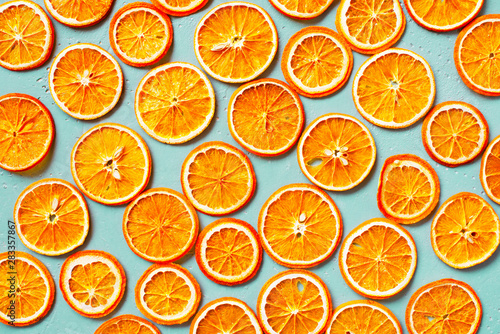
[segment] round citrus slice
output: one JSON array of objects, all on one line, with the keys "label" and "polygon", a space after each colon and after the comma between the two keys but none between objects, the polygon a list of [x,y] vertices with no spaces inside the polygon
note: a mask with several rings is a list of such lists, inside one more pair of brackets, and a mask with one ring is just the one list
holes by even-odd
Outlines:
[{"label": "round citrus slice", "polygon": [[246,204],[252,198],[256,185],[256,179],[252,164],[247,156],[237,148],[220,141],[213,141],[202,144],[189,153],[182,166],[181,173],[181,180],[183,192],[196,209],[204,213],[215,216],[228,214],[236,211]]},{"label": "round citrus slice", "polygon": [[92,200],[108,205],[116,205],[127,203],[144,190],[149,180],[152,162],[148,147],[142,138],[134,131],[122,125],[111,123],[103,123],[95,126],[81,136],[73,148],[71,156],[71,171],[76,184],[81,191]]},{"label": "round citrus slice", "polygon": [[135,111],[139,124],[150,136],[159,141],[169,144],[179,144],[190,140],[202,133],[209,125],[215,113],[215,94],[211,83],[202,71],[189,63],[174,62],[159,66],[150,71],[140,82],[136,91],[135,102]]},{"label": "round citrus slice", "polygon": [[109,28],[109,34],[110,44],[117,56],[125,63],[132,66],[140,67],[150,65],[158,61],[165,56],[172,42],[173,36],[173,31],[171,22],[169,17],[161,12],[154,6],[150,4],[142,2],[136,2],[124,6],[114,15]]},{"label": "round citrus slice", "polygon": [[118,316],[108,320],[101,325],[93,334],[161,334],[160,330],[155,326],[148,321],[134,315],[128,314]]},{"label": "round citrus slice", "polygon": [[482,312],[481,302],[473,289],[466,283],[452,279],[443,279],[428,284],[417,290],[412,296],[406,309],[406,314],[405,318],[406,326],[410,334],[415,334],[434,333],[438,334],[453,333],[460,333],[475,334],[478,330],[481,322]]},{"label": "round citrus slice", "polygon": [[500,44],[496,42],[500,33],[500,14],[490,14],[479,17],[462,30],[457,38],[454,51],[454,59],[457,70],[463,81],[470,89],[480,94],[490,96],[500,96],[500,78],[498,74],[498,69],[500,66]]},{"label": "round citrus slice", "polygon": [[196,242],[199,226],[198,217],[194,208],[182,194],[167,188],[155,188],[144,192],[129,204],[124,212],[123,223],[123,232],[127,243],[134,253],[146,260],[153,262],[170,262],[178,260],[188,252]]},{"label": "round citrus slice", "polygon": [[233,94],[229,102],[228,115],[229,129],[233,137],[239,144],[252,153],[262,156],[275,156],[286,152],[296,143],[302,131],[305,117],[302,104],[298,95],[283,82],[273,79],[260,79],[240,86]]},{"label": "round citrus slice", "polygon": [[0,66],[14,71],[29,70],[40,66],[48,60],[52,51],[54,42],[54,29],[50,20],[42,8],[34,2],[26,0],[21,0],[17,1],[10,1],[0,4],[0,15],[2,19],[0,21]]},{"label": "round citrus slice", "polygon": [[171,263],[169,264],[154,264],[146,270],[137,283],[135,290],[135,299],[137,307],[145,316],[159,324],[166,325],[180,324],[186,322],[196,313],[201,297],[201,290],[195,278],[184,268],[176,264]]},{"label": "round citrus slice", "polygon": [[242,220],[231,218],[222,218],[210,224],[201,232],[196,245],[196,260],[201,271],[211,280],[219,284],[228,285],[234,285],[246,282],[255,276],[260,266],[262,259],[262,249],[258,239],[257,233],[252,226]]},{"label": "round citrus slice", "polygon": [[281,13],[290,17],[298,19],[311,19],[316,17],[320,15],[327,10],[330,5],[332,4],[333,0],[320,0],[316,1],[300,0],[269,0],[272,5]]},{"label": "round citrus slice", "polygon": [[120,98],[123,86],[123,74],[117,61],[105,50],[95,45],[82,43],[70,46],[61,51],[52,64],[49,74],[49,84],[52,96],[59,107],[69,115],[77,119],[88,120],[100,117],[111,111]]},{"label": "round citrus slice", "polygon": [[489,145],[483,155],[481,163],[480,173],[480,177],[481,183],[486,193],[491,200],[500,205],[500,146],[499,144],[500,140],[500,136],[497,136]]},{"label": "round citrus slice", "polygon": [[114,310],[121,300],[125,291],[126,281],[125,273],[121,265],[114,256],[103,251],[97,250],[85,250],[73,254],[66,259],[61,268],[59,285],[64,298],[70,307],[78,313],[83,316],[91,318],[99,318],[107,315]]},{"label": "round citrus slice", "polygon": [[271,63],[277,51],[278,45],[278,35],[274,23],[269,15],[259,6],[249,3],[236,1],[224,3],[214,8],[204,16],[196,28],[194,44],[196,57],[205,71],[211,76],[220,81],[231,83],[240,83],[249,81],[254,79],[263,73]]},{"label": "round citrus slice", "polygon": [[309,271],[298,269],[292,269],[280,273],[274,276],[266,282],[259,294],[257,304],[257,316],[262,327],[265,333],[270,334],[300,334],[304,333],[313,334],[323,333],[328,323],[333,308],[330,294],[327,287],[320,277]]},{"label": "round citrus slice", "polygon": [[16,327],[21,327],[31,325],[41,320],[48,312],[52,306],[54,298],[55,290],[54,282],[47,268],[37,259],[27,253],[20,251],[11,251],[0,253],[0,277],[1,281],[0,288],[0,322],[4,324]]},{"label": "round citrus slice", "polygon": [[293,35],[286,44],[281,61],[281,68],[286,81],[300,94],[307,97],[314,98],[326,96],[331,94],[343,87],[348,80],[352,71],[353,63],[353,58],[351,50],[342,37],[334,31],[325,27],[310,26],[302,29]]},{"label": "round citrus slice", "polygon": [[308,179],[315,184],[324,189],[332,191],[345,191],[353,188],[362,182],[369,174],[375,162],[376,156],[376,148],[374,140],[367,127],[357,119],[349,115],[332,113],[321,116],[315,120],[307,127],[299,141],[297,150],[299,167]]},{"label": "round citrus slice", "polygon": [[377,196],[378,207],[383,214],[388,218],[400,224],[414,224],[424,219],[432,212],[439,202],[440,186],[438,175],[429,163],[417,156],[410,154],[394,155],[386,159],[380,175]]},{"label": "round citrus slice", "polygon": [[59,22],[71,27],[85,27],[93,25],[102,20],[110,10],[114,0],[73,0],[69,1],[53,0],[44,0],[48,12]]},{"label": "round citrus slice", "polygon": [[196,12],[206,5],[209,0],[151,0],[155,6],[164,12],[170,15],[175,16],[186,16],[192,14]]},{"label": "round citrus slice", "polygon": [[83,244],[88,233],[89,227],[89,212],[84,198],[72,184],[60,179],[43,179],[28,186],[19,196],[14,207],[14,219],[18,236],[25,246],[31,250],[44,255],[55,256],[67,253]]},{"label": "round citrus slice", "polygon": [[374,218],[363,223],[350,232],[341,246],[339,258],[339,264],[342,276],[348,285],[356,292],[364,297],[376,299],[383,299],[391,297],[403,290],[409,283],[415,271],[417,262],[417,252],[415,243],[411,235],[402,227],[384,218]]},{"label": "round citrus slice", "polygon": [[307,268],[315,266],[325,261],[331,256],[341,240],[342,230],[342,220],[341,215],[334,202],[325,192],[315,186],[304,184],[293,184],[283,187],[274,192],[264,204],[259,214],[258,225],[259,236],[264,249],[273,260],[284,266],[292,268]]},{"label": "round citrus slice", "polygon": [[50,111],[37,99],[25,94],[8,94],[0,97],[0,167],[9,171],[23,171],[32,168],[42,161],[49,151],[54,137],[55,132],[54,123]]},{"label": "round citrus slice", "polygon": [[353,97],[356,108],[365,119],[375,125],[386,128],[404,128],[410,126],[426,115],[433,105],[436,90],[433,72],[425,59],[411,51],[392,48],[377,54],[368,59],[360,68],[355,77],[353,85]]}]

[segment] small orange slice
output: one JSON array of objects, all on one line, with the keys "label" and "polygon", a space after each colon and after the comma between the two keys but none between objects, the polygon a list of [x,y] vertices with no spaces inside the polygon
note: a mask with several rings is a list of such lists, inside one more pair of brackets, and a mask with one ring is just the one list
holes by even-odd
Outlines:
[{"label": "small orange slice", "polygon": [[49,151],[53,140],[55,131],[54,124],[50,111],[37,99],[25,94],[8,94],[0,97],[0,167],[9,171],[23,171],[32,168],[42,161]]},{"label": "small orange slice", "polygon": [[438,176],[432,166],[424,160],[417,156],[410,154],[394,155],[386,159],[380,175],[377,196],[378,207],[383,214],[388,218],[400,224],[414,224],[424,219],[432,212],[439,202],[440,186]]},{"label": "small orange slice", "polygon": [[125,273],[121,265],[114,256],[103,251],[97,250],[86,250],[75,253],[66,259],[61,268],[59,286],[64,298],[70,307],[78,313],[83,316],[91,318],[99,318],[107,315],[114,310],[121,300],[125,291],[126,281]]},{"label": "small orange slice", "polygon": [[215,95],[212,85],[204,73],[196,67],[188,63],[174,62],[159,66],[150,71],[140,82],[136,91],[135,102],[135,111],[139,124],[150,136],[159,141],[169,144],[178,144],[186,142],[201,134],[209,125],[215,113]]},{"label": "small orange slice", "polygon": [[316,1],[300,0],[269,0],[272,5],[281,13],[290,17],[298,19],[311,19],[316,17],[320,15],[328,9],[331,4],[332,4],[333,0],[320,0]]},{"label": "small orange slice", "polygon": [[240,86],[233,94],[229,102],[228,115],[229,129],[233,137],[239,144],[252,153],[262,156],[275,156],[286,152],[296,143],[302,131],[305,117],[302,104],[298,95],[283,82],[273,79],[260,79]]},{"label": "small orange slice", "polygon": [[195,278],[184,268],[176,264],[171,263],[169,264],[154,264],[146,270],[137,283],[135,290],[135,299],[137,307],[145,316],[159,324],[166,325],[180,324],[186,322],[196,313],[201,297],[201,290]]},{"label": "small orange slice", "polygon": [[85,27],[93,25],[104,19],[104,18],[111,8],[114,0],[73,0],[69,1],[59,0],[44,0],[46,8],[53,17],[59,22],[71,27]]},{"label": "small orange slice", "polygon": [[417,251],[415,243],[411,235],[401,226],[383,218],[374,218],[363,223],[351,231],[344,241],[340,249],[339,262],[340,269],[345,281],[354,291],[367,298],[382,299],[391,297],[402,291],[408,284],[412,278],[416,268],[417,260]]},{"label": "small orange slice", "polygon": [[481,163],[480,176],[481,183],[486,193],[491,200],[500,205],[500,136],[497,136],[489,145],[483,155]]},{"label": "small orange slice", "polygon": [[299,141],[297,150],[299,167],[308,179],[315,184],[324,189],[332,191],[345,191],[353,188],[362,182],[369,174],[375,162],[376,156],[376,149],[374,139],[366,126],[354,117],[348,115],[331,113],[324,115],[316,119],[307,127]]},{"label": "small orange slice", "polygon": [[342,230],[342,218],[333,200],[323,191],[315,186],[304,184],[292,184],[282,187],[274,192],[264,204],[259,214],[258,225],[259,236],[264,249],[273,260],[284,266],[292,268],[307,268],[315,266],[327,260],[333,253],[341,240]]},{"label": "small orange slice", "polygon": [[101,325],[93,334],[161,334],[160,330],[150,322],[143,319],[134,315],[128,314],[118,316],[108,320]]},{"label": "small orange slice", "polygon": [[418,289],[412,296],[406,309],[406,326],[410,334],[415,334],[434,333],[438,334],[453,333],[462,333],[475,334],[478,330],[481,322],[482,312],[481,302],[473,289],[466,283],[452,279],[443,279],[428,284]]},{"label": "small orange slice", "polygon": [[[31,325],[41,320],[48,313],[52,306],[54,298],[55,290],[54,282],[47,268],[37,259],[27,253],[20,251],[0,253],[0,322],[4,324],[16,327],[22,327]],[[12,303],[16,306],[12,312]],[[12,293],[13,288],[16,292]]]},{"label": "small orange slice", "polygon": [[196,12],[206,5],[209,0],[151,0],[156,7],[160,9],[164,12],[170,15],[175,16],[186,16],[192,14]]}]

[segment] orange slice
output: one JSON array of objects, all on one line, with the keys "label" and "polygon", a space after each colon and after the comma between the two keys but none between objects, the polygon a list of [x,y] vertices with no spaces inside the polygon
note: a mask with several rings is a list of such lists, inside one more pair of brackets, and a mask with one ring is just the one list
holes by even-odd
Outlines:
[{"label": "orange slice", "polygon": [[111,8],[114,0],[73,0],[69,1],[55,0],[44,0],[48,12],[59,22],[71,27],[85,27],[93,25],[104,19],[104,18]]},{"label": "orange slice", "polygon": [[316,119],[307,127],[299,141],[297,150],[299,167],[307,178],[315,184],[324,189],[332,191],[344,191],[353,188],[362,182],[369,174],[375,162],[376,156],[376,149],[374,139],[366,126],[354,117],[348,115],[331,113],[324,115]]},{"label": "orange slice", "polygon": [[42,161],[49,151],[54,137],[55,132],[54,123],[50,111],[37,99],[28,95],[22,94],[8,94],[0,97],[0,167],[9,171],[23,171],[32,168]]},{"label": "orange slice", "polygon": [[410,126],[426,115],[433,105],[436,91],[434,76],[430,67],[425,59],[411,51],[392,48],[377,54],[368,59],[360,68],[356,74],[353,85],[353,97],[356,108],[365,119],[375,125],[386,128],[404,128]]},{"label": "orange slice", "polygon": [[180,324],[186,322],[196,313],[201,297],[201,290],[196,280],[187,270],[176,264],[171,263],[169,264],[154,264],[146,270],[137,283],[135,290],[135,299],[137,307],[145,316],[159,324],[166,325]]},{"label": "orange slice", "polygon": [[275,156],[287,152],[296,143],[302,131],[305,117],[302,104],[298,95],[283,82],[273,79],[260,79],[240,86],[233,94],[229,102],[228,115],[229,129],[233,137],[239,144],[252,153],[262,156]]},{"label": "orange slice", "polygon": [[59,107],[70,116],[79,119],[88,120],[100,117],[111,111],[120,98],[123,86],[123,75],[119,63],[106,51],[97,45],[80,43],[70,46],[61,51],[52,64],[49,74],[49,84],[52,96]]},{"label": "orange slice", "polygon": [[108,320],[101,325],[93,334],[129,334],[133,333],[140,334],[161,334],[160,330],[155,326],[148,321],[134,315],[128,314],[118,316]]},{"label": "orange slice", "polygon": [[142,138],[134,131],[122,125],[111,123],[103,123],[95,126],[81,136],[73,148],[71,156],[71,171],[78,188],[89,198],[102,204],[111,205],[119,205],[130,201],[144,190],[149,180],[152,162],[148,147]]},{"label": "orange slice", "polygon": [[194,44],[196,57],[205,71],[211,76],[220,81],[231,83],[240,83],[249,81],[254,79],[263,73],[271,63],[277,51],[278,43],[278,35],[274,23],[269,15],[263,9],[256,5],[244,2],[235,1],[222,4],[215,7],[204,16],[196,28]]},{"label": "orange slice", "polygon": [[232,218],[222,218],[210,224],[204,228],[200,235],[196,244],[196,260],[200,269],[205,275],[209,279],[219,284],[228,285],[234,285],[246,282],[255,276],[260,266],[262,259],[262,249],[258,239],[257,233],[251,225],[241,220]]},{"label": "orange slice", "polygon": [[[0,294],[0,322],[4,324],[16,327],[21,327],[31,325],[41,320],[48,312],[52,306],[54,298],[55,290],[54,282],[47,268],[37,259],[27,253],[20,251],[9,251],[9,252],[0,253]],[[15,293],[12,293],[11,289],[15,289]],[[16,306],[12,311],[12,305]]]},{"label": "orange slice", "polygon": [[184,193],[198,211],[215,216],[228,214],[236,211],[246,204],[252,197],[256,186],[256,179],[252,164],[247,156],[237,148],[223,142],[213,141],[202,144],[189,153],[182,166],[181,173],[181,182]]},{"label": "orange slice", "polygon": [[500,242],[500,221],[498,216],[492,207],[484,199],[477,195],[466,192],[462,192],[451,197],[440,207],[435,216],[432,224],[431,233],[431,240],[434,251],[441,260],[450,266],[460,269],[469,268],[485,261],[494,253]]},{"label": "orange slice", "polygon": [[353,57],[350,47],[346,44],[341,36],[331,29],[324,27],[311,26],[302,29],[293,35],[286,44],[281,61],[281,68],[286,81],[300,94],[307,97],[314,98],[326,96],[331,94],[343,87],[348,80],[352,71],[353,63]]},{"label": "orange slice", "polygon": [[316,1],[300,0],[269,0],[272,5],[281,13],[290,17],[298,19],[311,19],[316,17],[320,15],[329,8],[333,1],[334,0],[320,0]]},{"label": "orange slice", "polygon": [[280,188],[271,195],[261,208],[258,221],[258,229],[261,242],[267,254],[275,261],[284,266],[292,268],[307,268],[315,266],[327,260],[333,253],[340,242],[343,228],[341,215],[334,202],[325,192],[315,186],[304,184],[292,184]]},{"label": "orange slice", "polygon": [[144,192],[128,205],[123,215],[123,232],[127,243],[134,253],[146,260],[153,262],[169,262],[178,260],[186,254],[196,242],[199,226],[198,217],[194,208],[182,194],[167,188],[155,188]]},{"label": "orange slice", "polygon": [[500,136],[497,136],[489,145],[483,155],[481,163],[480,176],[481,183],[486,193],[491,200],[500,205],[500,146],[499,144],[500,140]]},{"label": "orange slice", "polygon": [[383,218],[374,218],[363,223],[350,232],[341,246],[339,258],[339,264],[342,275],[347,284],[356,292],[364,297],[376,299],[383,299],[391,297],[402,291],[409,283],[415,271],[417,262],[417,252],[415,243],[411,235],[401,226]]},{"label": "orange slice", "polygon": [[375,2],[368,0],[342,0],[337,10],[336,23],[337,29],[355,51],[365,54],[374,54],[385,50],[397,42],[401,37],[405,29],[406,20],[400,4],[398,0],[390,0],[379,2]]},{"label": "orange slice", "polygon": [[165,56],[173,40],[173,31],[171,22],[169,17],[161,12],[154,6],[150,4],[142,2],[136,2],[124,6],[114,15],[109,28],[109,34],[110,44],[117,56],[125,63],[132,66],[140,67],[150,65],[158,61]]},{"label": "orange slice", "polygon": [[475,292],[470,286],[463,282],[452,279],[444,279],[427,284],[420,288],[413,294],[406,309],[406,326],[410,334],[415,334],[434,333],[438,334],[453,333],[462,333],[475,334],[478,330],[481,322],[482,310],[481,302]]},{"label": "orange slice", "polygon": [[280,273],[274,276],[265,283],[258,297],[257,306],[257,316],[262,327],[265,333],[270,334],[300,334],[304,333],[315,334],[322,333],[325,329],[332,311],[332,303],[330,294],[327,287],[320,277],[309,271],[298,269],[292,269]]},{"label": "orange slice", "polygon": [[215,95],[212,85],[204,73],[196,67],[187,63],[175,62],[159,66],[150,71],[140,82],[136,91],[135,102],[135,111],[139,124],[150,136],[159,141],[170,144],[178,144],[186,142],[201,134],[209,125],[215,113]]},{"label": "orange slice", "polygon": [[42,8],[34,2],[26,0],[20,0],[18,1],[10,1],[0,4],[0,66],[13,71],[29,70],[40,66],[48,60],[52,51],[54,42],[54,29],[50,20]]},{"label": "orange slice", "polygon": [[414,224],[424,219],[432,212],[439,202],[440,186],[438,176],[429,163],[415,155],[410,154],[394,155],[386,159],[380,175],[377,196],[378,207],[383,214],[388,218],[400,224]]},{"label": "orange slice", "polygon": [[498,69],[500,66],[500,14],[491,14],[479,17],[462,30],[458,36],[455,44],[454,55],[454,61],[459,74],[466,85],[474,91],[480,94],[490,96],[500,96],[500,78],[498,74]]},{"label": "orange slice", "polygon": [[175,16],[186,16],[192,14],[196,12],[205,6],[208,0],[151,0],[153,4],[164,12],[170,15]]},{"label": "orange slice", "polygon": [[19,196],[14,207],[14,219],[18,236],[25,246],[31,250],[44,255],[55,256],[65,254],[82,245],[86,238],[89,228],[89,212],[84,198],[72,184],[60,179],[43,179],[28,186]]},{"label": "orange slice", "polygon": [[485,149],[488,144],[489,128],[486,120],[480,111],[472,105],[462,102],[445,102],[436,106],[425,118],[422,127],[422,138],[424,147],[431,158],[437,162],[449,167],[456,167],[471,162]]}]

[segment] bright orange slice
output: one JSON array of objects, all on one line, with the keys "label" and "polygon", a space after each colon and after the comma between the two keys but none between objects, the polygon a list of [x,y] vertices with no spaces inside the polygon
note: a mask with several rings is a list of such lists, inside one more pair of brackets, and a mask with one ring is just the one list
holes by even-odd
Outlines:
[{"label": "bright orange slice", "polygon": [[153,4],[164,12],[170,15],[175,16],[186,16],[192,14],[196,12],[206,5],[209,0],[152,0]]},{"label": "bright orange slice", "polygon": [[201,297],[201,290],[195,278],[184,268],[176,264],[171,263],[169,264],[155,264],[148,268],[140,278],[135,288],[135,299],[137,307],[145,316],[159,324],[166,325],[180,324],[186,322],[196,313]]},{"label": "bright orange slice", "polygon": [[480,176],[481,183],[486,193],[491,200],[500,205],[500,146],[499,144],[500,140],[500,136],[497,136],[489,145],[483,155],[481,163]]},{"label": "bright orange slice", "polygon": [[198,60],[205,71],[214,78],[223,82],[236,83],[246,82],[254,79],[263,73],[271,63],[277,51],[278,43],[278,35],[274,23],[269,15],[263,9],[256,5],[244,2],[235,1],[222,4],[214,8],[205,15],[197,26],[195,33],[195,53]]},{"label": "bright orange slice", "polygon": [[307,268],[315,266],[327,260],[333,253],[340,242],[343,228],[341,215],[334,202],[328,195],[318,187],[306,184],[292,184],[282,187],[274,192],[264,204],[259,214],[258,225],[259,236],[264,249],[273,260],[284,266],[292,268]]},{"label": "bright orange slice", "polygon": [[150,71],[140,82],[136,91],[135,102],[135,113],[141,127],[151,136],[158,141],[170,144],[179,144],[190,140],[202,133],[209,125],[215,113],[215,95],[212,85],[204,73],[196,67],[188,63],[174,62],[159,66]]},{"label": "bright orange slice", "polygon": [[298,19],[311,19],[316,17],[320,15],[329,8],[333,1],[334,0],[320,0],[316,1],[300,0],[269,0],[272,5],[281,13],[290,17]]},{"label": "bright orange slice", "polygon": [[103,19],[110,10],[114,0],[73,0],[69,1],[59,0],[44,0],[46,8],[53,17],[59,22],[71,27],[84,27],[94,25]]},{"label": "bright orange slice", "polygon": [[118,316],[108,320],[101,325],[93,334],[133,334],[161,334],[160,330],[150,322],[143,319],[134,315],[128,314]]},{"label": "bright orange slice", "polygon": [[404,128],[410,126],[426,115],[433,105],[436,91],[434,76],[430,67],[424,58],[411,51],[392,48],[377,54],[368,59],[360,68],[355,77],[353,85],[353,97],[356,108],[365,119],[375,125],[386,128]]},{"label": "bright orange slice", "polygon": [[339,262],[340,269],[345,281],[354,291],[367,298],[383,299],[391,297],[399,293],[407,286],[414,274],[417,262],[417,252],[415,243],[411,235],[401,226],[383,218],[374,218],[363,223],[351,231],[344,241],[340,249]]},{"label": "bright orange slice", "polygon": [[[54,298],[55,290],[54,282],[47,268],[37,259],[27,253],[20,251],[0,253],[0,322],[9,325],[16,327],[21,327],[33,324],[41,320],[48,312],[52,306]],[[13,302],[16,307],[12,310]],[[12,293],[11,289],[15,289],[15,293]]]},{"label": "bright orange slice", "polygon": [[376,156],[376,149],[374,139],[366,126],[354,117],[348,115],[331,113],[324,115],[316,119],[307,127],[299,141],[297,150],[299,167],[308,179],[315,184],[324,189],[332,191],[344,191],[353,188],[362,182],[369,174],[375,162]]},{"label": "bright orange slice", "polygon": [[240,86],[233,94],[229,102],[228,115],[229,129],[233,137],[239,144],[252,153],[262,156],[275,156],[286,152],[294,145],[299,138],[303,127],[305,115],[299,96],[283,82],[273,79],[260,79]]},{"label": "bright orange slice", "polygon": [[32,168],[42,161],[49,151],[53,140],[55,131],[54,124],[50,111],[37,99],[28,95],[22,94],[8,94],[0,97],[0,167],[9,171],[23,171]]},{"label": "bright orange slice", "polygon": [[437,333],[435,334],[460,333],[475,334],[478,330],[481,322],[482,312],[481,302],[473,289],[466,283],[452,279],[443,279],[428,284],[418,289],[412,296],[406,309],[406,326],[410,334]]},{"label": "bright orange slice", "polygon": [[334,31],[325,27],[310,26],[302,29],[293,35],[286,44],[281,61],[281,68],[286,81],[301,95],[312,98],[322,97],[333,93],[343,87],[348,80],[352,71],[353,63],[353,58],[351,50],[342,37]]},{"label": "bright orange slice", "polygon": [[312,334],[316,334],[323,333],[328,323],[333,308],[330,294],[327,287],[320,277],[309,271],[298,269],[292,269],[280,273],[274,276],[265,283],[258,297],[257,306],[257,316],[264,331],[269,334],[301,334],[305,333]]},{"label": "bright orange slice", "polygon": [[394,155],[388,158],[383,165],[379,180],[377,199],[379,209],[386,217],[400,224],[414,224],[424,219],[432,212],[439,202],[440,186],[438,175],[429,163],[415,155],[410,154]]}]

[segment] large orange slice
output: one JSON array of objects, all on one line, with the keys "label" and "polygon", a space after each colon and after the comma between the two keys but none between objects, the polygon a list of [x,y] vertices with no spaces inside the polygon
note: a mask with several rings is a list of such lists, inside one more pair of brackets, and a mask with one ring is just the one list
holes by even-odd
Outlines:
[{"label": "large orange slice", "polygon": [[486,193],[491,200],[500,205],[500,136],[498,136],[492,140],[483,155],[481,163],[480,174],[480,180],[483,187]]},{"label": "large orange slice", "polygon": [[71,27],[84,27],[93,25],[104,19],[104,18],[111,8],[114,0],[71,0],[67,1],[63,0],[44,0],[46,8],[55,19],[61,23]]},{"label": "large orange slice", "polygon": [[155,326],[148,321],[134,315],[129,314],[125,314],[110,319],[103,323],[93,334],[161,334],[160,330]]},{"label": "large orange slice", "polygon": [[331,4],[332,4],[333,0],[320,0],[316,1],[300,0],[269,0],[272,5],[281,13],[290,17],[298,19],[311,19],[316,17],[320,15],[328,9]]},{"label": "large orange slice", "polygon": [[152,0],[153,4],[160,9],[166,13],[173,16],[186,16],[192,14],[196,12],[206,5],[209,0]]}]

